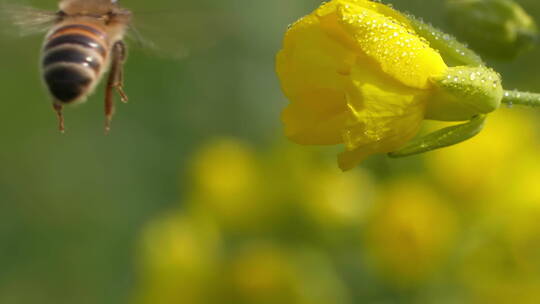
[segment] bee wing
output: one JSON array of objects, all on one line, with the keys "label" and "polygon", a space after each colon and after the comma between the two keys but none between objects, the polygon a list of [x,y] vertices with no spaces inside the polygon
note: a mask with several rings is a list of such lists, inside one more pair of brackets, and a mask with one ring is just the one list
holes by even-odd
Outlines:
[{"label": "bee wing", "polygon": [[158,55],[178,59],[183,58],[196,51],[212,47],[227,37],[232,31],[232,21],[235,19],[223,12],[195,11],[169,11],[167,12],[151,12],[135,13],[128,36],[134,40],[136,44]]},{"label": "bee wing", "polygon": [[32,7],[15,4],[5,3],[0,3],[0,24],[3,34],[10,36],[25,36],[45,32],[57,20],[58,16],[56,12],[38,9]]}]

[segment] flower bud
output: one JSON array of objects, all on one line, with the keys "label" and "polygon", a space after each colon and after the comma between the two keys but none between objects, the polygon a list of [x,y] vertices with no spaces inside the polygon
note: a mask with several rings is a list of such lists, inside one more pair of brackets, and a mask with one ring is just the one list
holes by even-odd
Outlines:
[{"label": "flower bud", "polygon": [[485,55],[500,59],[511,59],[527,49],[531,48],[537,37],[537,28],[535,22],[524,10],[524,9],[512,0],[447,0],[447,9],[448,19],[456,35],[461,39],[469,43],[473,49]]},{"label": "flower bud", "polygon": [[477,67],[460,66],[448,68],[443,75],[431,78],[436,88],[427,106],[426,115],[426,119],[430,119],[446,121],[451,121],[468,120],[472,117],[479,114],[486,114],[495,110],[499,107],[503,96],[503,90],[500,77],[498,73],[491,69],[483,66]]}]

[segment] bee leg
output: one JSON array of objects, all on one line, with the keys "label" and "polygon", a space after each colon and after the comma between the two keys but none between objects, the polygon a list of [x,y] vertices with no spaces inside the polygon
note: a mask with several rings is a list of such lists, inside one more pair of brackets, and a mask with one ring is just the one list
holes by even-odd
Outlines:
[{"label": "bee leg", "polygon": [[[111,121],[115,110],[113,96],[113,88],[111,80],[112,78],[112,72],[109,76],[107,84],[105,90],[105,133],[108,134],[110,130]],[[113,60],[115,60],[114,57]],[[113,65],[114,67],[114,62]]]},{"label": "bee leg", "polygon": [[123,65],[125,62],[127,56],[126,46],[124,42],[120,41],[115,44],[115,49],[116,47],[118,53],[120,63],[117,72],[117,76],[116,81],[114,84],[114,86],[120,96],[122,102],[127,103],[128,101],[128,97],[124,90],[123,91],[124,80],[124,76]]},{"label": "bee leg", "polygon": [[111,53],[111,66],[106,86],[105,93],[105,133],[109,133],[112,119],[115,111],[113,91],[115,89],[119,92],[121,97],[122,101],[127,101],[127,97],[124,93],[122,89],[122,67],[125,57],[125,47],[122,42],[116,42],[113,47]]},{"label": "bee leg", "polygon": [[419,138],[414,139],[403,147],[395,151],[388,154],[391,157],[397,158],[426,152],[437,149],[450,146],[464,141],[473,137],[481,131],[484,125],[485,119],[485,115],[479,115],[474,117],[468,122],[444,128]]},{"label": "bee leg", "polygon": [[63,105],[62,105],[55,102],[53,103],[53,107],[56,113],[58,121],[59,127],[59,131],[62,133],[66,132],[65,131],[64,121],[63,112]]}]

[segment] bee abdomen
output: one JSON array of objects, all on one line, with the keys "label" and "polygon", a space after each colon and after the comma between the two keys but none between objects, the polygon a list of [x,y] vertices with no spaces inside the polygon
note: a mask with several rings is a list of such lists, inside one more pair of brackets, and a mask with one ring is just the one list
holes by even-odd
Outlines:
[{"label": "bee abdomen", "polygon": [[53,31],[48,37],[43,49],[43,58],[42,63],[44,74],[44,80],[48,87],[50,92],[57,101],[64,103],[70,103],[81,99],[88,94],[101,74],[101,70],[107,53],[105,46],[104,35],[98,35],[99,31],[91,27],[85,25],[71,24],[59,28]]},{"label": "bee abdomen", "polygon": [[43,61],[43,68],[46,69],[50,66],[60,63],[73,63],[78,64],[86,68],[90,68],[96,72],[99,72],[101,64],[99,59],[79,49],[71,47],[65,47],[63,48],[55,49],[45,54]]},{"label": "bee abdomen", "polygon": [[52,67],[45,71],[44,78],[50,92],[55,99],[63,103],[69,103],[78,99],[86,93],[91,84],[94,80],[94,78],[79,67],[72,64],[63,64]]},{"label": "bee abdomen", "polygon": [[46,51],[61,45],[68,44],[77,45],[91,49],[93,49],[98,52],[101,56],[105,57],[106,53],[105,48],[98,42],[94,39],[85,35],[79,34],[68,34],[59,36],[47,42],[44,47],[44,51]]}]

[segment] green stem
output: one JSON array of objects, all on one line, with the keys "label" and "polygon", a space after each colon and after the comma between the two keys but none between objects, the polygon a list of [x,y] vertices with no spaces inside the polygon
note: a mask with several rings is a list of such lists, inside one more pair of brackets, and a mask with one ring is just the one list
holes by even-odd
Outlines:
[{"label": "green stem", "polygon": [[522,105],[532,107],[540,107],[540,93],[521,92],[519,91],[505,90],[503,96],[502,103],[506,104],[510,106],[515,105]]}]

